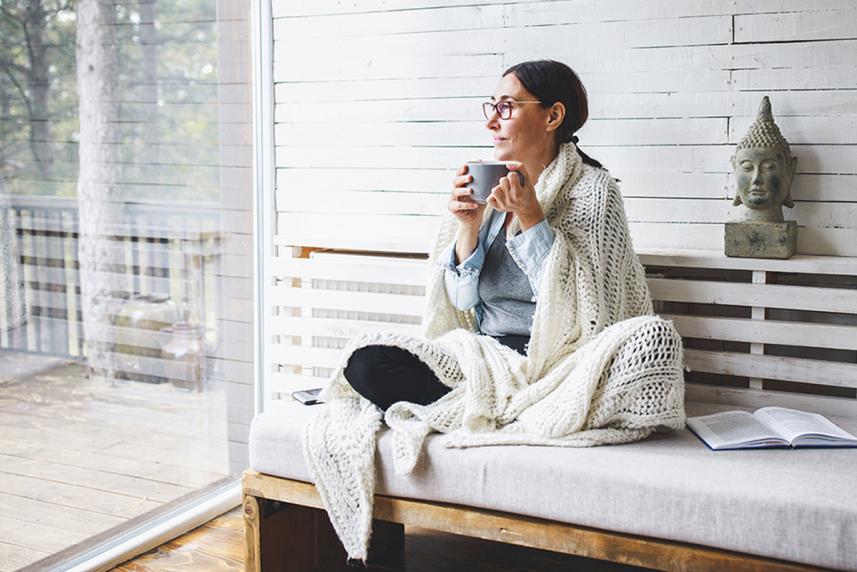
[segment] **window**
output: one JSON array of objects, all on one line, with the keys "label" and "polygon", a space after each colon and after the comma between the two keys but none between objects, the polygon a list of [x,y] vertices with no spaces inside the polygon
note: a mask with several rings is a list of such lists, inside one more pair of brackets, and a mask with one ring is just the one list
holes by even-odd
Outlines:
[{"label": "window", "polygon": [[0,397],[0,569],[22,567],[165,506],[224,479],[234,478],[247,464],[247,432],[253,413],[254,339],[252,127],[249,3],[238,0],[117,0],[112,3],[101,0],[0,0]]}]

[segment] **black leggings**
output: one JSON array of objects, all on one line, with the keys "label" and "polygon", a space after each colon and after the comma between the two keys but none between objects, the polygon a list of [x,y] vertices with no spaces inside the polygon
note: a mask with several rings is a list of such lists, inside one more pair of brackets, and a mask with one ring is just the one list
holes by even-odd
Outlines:
[{"label": "black leggings", "polygon": [[[356,391],[385,411],[393,402],[404,401],[425,405],[435,401],[450,391],[449,387],[440,382],[427,365],[408,351],[395,346],[369,345],[354,351],[350,357],[343,373],[350,384]],[[501,343],[525,355],[525,346],[529,341],[529,336],[503,336],[495,338]]]}]

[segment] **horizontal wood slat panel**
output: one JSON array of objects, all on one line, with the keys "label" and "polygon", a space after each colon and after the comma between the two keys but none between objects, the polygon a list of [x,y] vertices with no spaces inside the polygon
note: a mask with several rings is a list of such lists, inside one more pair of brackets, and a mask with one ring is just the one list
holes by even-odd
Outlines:
[{"label": "horizontal wood slat panel", "polygon": [[[763,378],[855,389],[855,364],[847,363],[857,348],[857,327],[848,325],[857,312],[857,292],[846,277],[857,275],[857,109],[850,91],[857,82],[857,8],[841,0],[737,0],[727,3],[692,0],[581,2],[576,0],[500,2],[482,6],[455,0],[439,5],[424,0],[339,2],[320,0],[311,6],[274,5],[275,112],[278,227],[276,245],[385,253],[429,254],[456,170],[467,160],[494,158],[478,105],[493,93],[503,69],[514,63],[547,57],[571,64],[589,93],[589,121],[577,132],[582,150],[603,163],[619,179],[633,242],[650,273],[649,284],[655,300],[677,303],[665,307],[687,344],[688,363],[698,367],[692,381],[730,384],[736,381],[717,376],[750,377],[752,387],[783,388],[763,383]],[[753,120],[763,94],[771,94],[775,118],[798,161],[791,192],[796,205],[783,214],[798,223],[798,254],[789,260],[741,259],[723,257],[724,223],[740,216],[733,204],[736,182],[728,157]],[[274,276],[295,285],[327,287],[316,281],[335,280],[338,288],[391,290],[423,284],[427,274],[417,262],[409,271],[383,260],[337,273],[336,261],[320,258],[303,263],[273,262]],[[367,331],[386,326],[363,316],[351,326],[344,306],[310,317],[314,303],[302,305],[301,316],[280,316],[273,327],[283,342],[323,345]],[[776,284],[778,276],[760,277],[763,272],[808,275],[782,281],[803,280],[814,285]],[[734,306],[753,308],[754,319],[736,318]],[[319,56],[310,63],[295,55],[308,50]],[[568,42],[572,37],[590,48],[582,51]],[[328,364],[337,350],[321,348]]]},{"label": "horizontal wood slat panel", "polygon": [[[857,8],[838,10],[816,11],[805,11],[781,14],[774,18],[766,14],[744,14],[735,16],[735,42],[772,42],[818,40],[853,39],[857,37]],[[807,8],[814,7],[810,3]]]},{"label": "horizontal wood slat panel", "polygon": [[295,213],[280,213],[278,217],[278,234],[275,238],[276,244],[327,247],[349,250],[367,250],[397,252],[428,253],[441,220],[440,216],[380,215],[366,215],[358,217],[339,214]]},{"label": "horizontal wood slat panel", "polygon": [[406,260],[378,257],[362,258],[351,255],[352,261],[343,260],[343,257],[328,259],[275,258],[270,261],[270,274],[275,277],[297,277],[309,279],[343,280],[365,282],[382,282],[386,284],[423,285],[428,271],[428,263],[423,260]]},{"label": "horizontal wood slat panel", "polygon": [[270,375],[269,380],[269,388],[271,391],[283,394],[289,394],[296,391],[321,387],[325,386],[330,379],[326,377],[284,373],[278,372]]},{"label": "horizontal wood slat panel", "polygon": [[304,335],[345,338],[350,338],[361,334],[378,332],[411,335],[419,335],[421,325],[403,323],[360,320],[291,317],[285,316],[276,316],[271,318],[271,330],[273,335],[299,336]]},{"label": "horizontal wood slat panel", "polygon": [[271,355],[274,363],[293,365],[299,365],[307,367],[317,366],[324,367],[335,367],[339,365],[343,357],[343,349],[312,347],[281,344],[271,344]]},{"label": "horizontal wood slat panel", "polygon": [[321,290],[280,286],[276,286],[271,289],[271,303],[276,306],[298,307],[309,306],[316,308],[371,312],[378,312],[416,316],[421,316],[424,305],[424,296],[419,296],[366,292],[335,290]]},{"label": "horizontal wood slat panel", "polygon": [[[555,12],[563,12],[573,14],[575,21],[588,22],[592,21],[664,18],[680,18],[694,16],[719,15],[738,13],[761,13],[781,11],[808,12],[841,9],[845,3],[841,0],[818,0],[808,3],[804,0],[734,0],[730,3],[712,2],[708,0],[662,0],[653,4],[646,0],[627,0],[604,3],[600,2],[581,3],[576,0],[559,0],[547,3],[537,0],[496,0],[495,4],[506,5],[506,10],[519,10],[522,15],[531,12],[553,12],[552,8],[556,6]],[[274,18],[302,18],[320,15],[355,14],[375,13],[389,8],[389,0],[363,0],[359,2],[345,3],[340,0],[317,0],[311,4],[293,3],[275,3],[272,9]],[[437,0],[401,0],[395,4],[397,9],[419,17],[424,10],[438,9]],[[457,6],[472,6],[472,0],[446,0],[443,5],[445,9]]]},{"label": "horizontal wood slat panel", "polygon": [[[490,143],[490,133],[484,128],[485,122],[474,113],[471,121],[425,123],[421,122],[405,123],[339,123],[335,124],[302,122],[276,124],[275,137],[278,145],[292,145],[301,143],[310,146],[323,146],[335,141],[337,145],[349,146],[354,145],[372,146],[395,145],[443,145],[454,140],[459,145],[484,145]],[[591,123],[585,141],[592,145],[718,144],[727,142],[727,121],[721,118],[666,118],[662,119],[596,119]]]},{"label": "horizontal wood slat panel", "polygon": [[791,381],[848,388],[857,388],[857,363],[840,363],[827,361],[776,356],[744,354],[690,349],[685,349],[685,364],[693,371],[700,371],[712,373]]},{"label": "horizontal wood slat panel", "polygon": [[696,280],[678,280],[655,278],[650,278],[648,282],[653,299],[695,303],[736,305],[777,308],[799,309],[826,312],[852,313],[857,311],[857,290],[852,290],[798,286],[790,286],[766,284],[733,283]]},{"label": "horizontal wood slat panel", "polygon": [[[282,213],[278,216],[280,233],[275,238],[275,244],[321,247],[349,250],[364,250],[397,253],[430,253],[441,218],[406,215],[362,215],[358,217],[341,214],[299,213]],[[669,243],[673,248],[698,250],[720,245],[722,253],[724,226],[719,223],[667,223],[630,221],[629,228],[635,245],[648,248],[660,248]],[[844,229],[799,227],[798,240],[798,252],[808,255],[831,254],[841,257],[857,257],[857,229]],[[319,225],[325,225],[326,231],[319,230]]]},{"label": "horizontal wood slat panel", "polygon": [[826,396],[810,395],[794,392],[761,390],[749,388],[740,388],[694,384],[686,384],[686,401],[711,402],[734,405],[754,409],[775,404],[779,406],[816,412],[823,415],[850,417],[857,416],[857,400]]},{"label": "horizontal wood slat panel", "polygon": [[749,342],[758,343],[840,349],[857,351],[857,327],[804,322],[712,317],[692,315],[660,314],[664,319],[672,320],[676,328],[683,337]]},{"label": "horizontal wood slat panel", "polygon": [[654,249],[638,249],[638,257],[645,266],[689,267],[698,268],[756,270],[805,273],[857,275],[857,257],[813,256],[797,254],[786,260],[751,258],[737,258],[724,256],[722,251],[702,250],[669,251]]}]

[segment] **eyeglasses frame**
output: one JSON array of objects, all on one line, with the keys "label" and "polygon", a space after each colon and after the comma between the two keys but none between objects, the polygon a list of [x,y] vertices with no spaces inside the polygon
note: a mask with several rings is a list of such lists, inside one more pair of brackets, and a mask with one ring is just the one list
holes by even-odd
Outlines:
[{"label": "eyeglasses frame", "polygon": [[[490,100],[482,103],[483,114],[487,120],[490,120],[496,113],[501,120],[507,120],[511,119],[512,115],[513,106],[510,106],[509,111],[509,117],[503,117],[497,110],[497,106],[503,103],[519,104],[532,103],[542,103],[541,101],[535,100],[526,100],[520,101],[512,99],[507,99],[492,103]],[[489,116],[486,106],[491,106],[493,111]]]}]

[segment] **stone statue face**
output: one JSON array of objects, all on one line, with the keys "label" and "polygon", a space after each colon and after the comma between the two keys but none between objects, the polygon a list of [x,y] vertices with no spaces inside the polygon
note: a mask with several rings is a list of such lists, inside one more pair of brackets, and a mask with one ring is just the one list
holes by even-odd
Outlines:
[{"label": "stone statue face", "polygon": [[736,204],[744,204],[751,212],[745,212],[745,219],[775,222],[783,222],[782,207],[784,202],[791,203],[788,193],[791,180],[791,165],[784,164],[785,158],[768,148],[745,148],[737,151],[732,161],[736,177],[737,189]]}]

